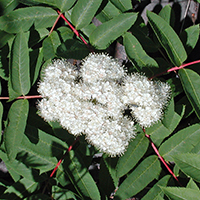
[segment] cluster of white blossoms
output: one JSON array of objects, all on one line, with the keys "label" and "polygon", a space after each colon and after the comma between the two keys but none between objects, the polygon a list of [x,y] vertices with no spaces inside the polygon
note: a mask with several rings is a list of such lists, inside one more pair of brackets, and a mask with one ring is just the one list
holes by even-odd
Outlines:
[{"label": "cluster of white blossoms", "polygon": [[[145,76],[137,74],[128,75],[121,65],[109,56],[105,54],[91,54],[84,59],[81,67],[79,70],[74,66],[64,60],[56,60],[44,69],[43,74],[43,80],[39,83],[38,92],[42,95],[43,99],[38,103],[39,113],[46,121],[58,121],[62,127],[66,129],[72,134],[76,136],[85,134],[87,141],[93,145],[101,151],[113,156],[119,155],[123,154],[130,140],[135,137],[135,131],[133,119],[142,126],[147,127],[160,120],[163,112],[163,108],[169,99],[170,89],[169,85],[165,83],[149,81]],[[124,115],[127,108],[130,112],[130,116]]]}]

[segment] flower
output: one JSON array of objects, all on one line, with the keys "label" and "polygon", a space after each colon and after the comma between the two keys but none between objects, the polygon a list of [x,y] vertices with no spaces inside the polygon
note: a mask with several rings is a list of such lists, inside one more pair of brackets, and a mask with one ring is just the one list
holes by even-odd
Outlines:
[{"label": "flower", "polygon": [[[42,95],[43,99],[38,103],[39,115],[47,121],[58,121],[62,127],[66,129],[72,134],[76,136],[83,134],[86,136],[86,140],[100,150],[112,156],[121,155],[124,153],[130,140],[135,137],[135,129],[132,117],[142,126],[147,127],[160,120],[163,113],[163,108],[166,104],[169,98],[170,88],[167,83],[155,82],[151,81],[146,77],[137,73],[129,76],[121,65],[116,60],[105,54],[90,54],[84,59],[80,71],[71,64],[64,60],[56,60],[44,69],[43,74],[43,80],[39,82],[38,92]],[[124,114],[126,109],[131,109],[131,117]]]},{"label": "flower", "polygon": [[160,120],[163,114],[163,109],[167,103],[170,96],[170,87],[168,84],[157,81],[157,82],[150,81],[146,76],[136,73],[129,76],[127,76],[122,87],[123,92],[122,96],[122,100],[124,104],[129,105],[130,109],[132,110],[131,113],[137,122],[143,127],[149,127],[153,124]]}]

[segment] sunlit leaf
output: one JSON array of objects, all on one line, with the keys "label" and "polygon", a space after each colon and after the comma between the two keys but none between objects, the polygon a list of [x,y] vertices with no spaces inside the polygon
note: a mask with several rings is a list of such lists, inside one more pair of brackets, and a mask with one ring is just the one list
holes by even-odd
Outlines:
[{"label": "sunlit leaf", "polygon": [[191,26],[183,31],[180,36],[180,40],[181,39],[184,46],[188,54],[192,51],[197,43],[199,36],[199,24],[197,25]]},{"label": "sunlit leaf", "polygon": [[130,171],[137,163],[145,153],[148,147],[149,143],[148,139],[145,136],[145,134],[140,133],[134,140],[130,142],[127,150],[124,154],[124,155],[120,157],[116,167],[116,172],[118,177],[121,177]]},{"label": "sunlit leaf", "polygon": [[188,176],[189,176],[198,182],[200,182],[200,155],[198,154],[187,153],[183,154],[179,154],[175,155],[172,156],[175,162],[182,171]]},{"label": "sunlit leaf", "polygon": [[147,55],[138,41],[131,33],[127,33],[122,37],[124,38],[123,43],[125,47],[126,52],[128,56],[137,68],[139,68],[139,69],[147,67],[147,68],[152,67],[158,67],[158,65],[154,59]]},{"label": "sunlit leaf", "polygon": [[172,187],[161,187],[161,188],[166,195],[171,199],[176,200],[187,200],[185,199],[199,200],[200,192],[200,191],[193,189],[188,188]]},{"label": "sunlit leaf", "polygon": [[102,21],[102,23],[107,21],[110,20],[115,17],[121,13],[119,9],[117,9],[109,0],[108,2],[104,8],[96,17],[101,23]]},{"label": "sunlit leaf", "polygon": [[3,195],[0,196],[0,199],[10,199],[12,197],[13,200],[16,199],[14,200],[25,199],[23,198],[29,195],[29,194],[34,192],[37,188],[38,187],[38,183],[33,181],[31,181],[25,178],[22,179],[15,183],[6,190]]},{"label": "sunlit leaf", "polygon": [[188,183],[186,187],[189,188],[199,190],[199,188],[195,182],[194,182],[192,178],[190,178],[190,181]]},{"label": "sunlit leaf", "polygon": [[80,154],[74,154],[74,151],[70,151],[69,154],[69,156],[64,160],[63,165],[66,173],[74,186],[82,195],[91,199],[100,200],[101,198],[96,184],[95,183],[88,170],[84,165],[83,158],[78,155]]},{"label": "sunlit leaf", "polygon": [[179,153],[186,153],[191,151],[198,143],[200,139],[200,126],[199,124],[195,124],[181,130],[175,134],[163,143],[159,149],[160,154],[167,160],[169,161],[173,161],[173,156]]},{"label": "sunlit leaf", "polygon": [[71,18],[72,22],[75,26],[77,30],[78,30],[88,25],[90,25],[89,24],[94,16],[94,15],[97,11],[102,1],[103,0],[89,0],[91,1],[85,0],[80,0],[82,1],[78,1],[74,7],[71,14]]},{"label": "sunlit leaf", "polygon": [[54,58],[56,54],[57,48],[60,44],[61,43],[57,32],[53,31],[51,34],[51,35],[44,39],[43,44],[43,55],[45,60],[52,59]]},{"label": "sunlit leaf", "polygon": [[115,195],[115,199],[117,200],[126,199],[131,197],[139,192],[146,186],[154,179],[157,179],[160,173],[161,169],[159,161],[157,157],[158,156],[151,156],[147,158],[142,162],[142,163],[138,165],[136,169],[127,177],[119,187]]},{"label": "sunlit leaf", "polygon": [[92,45],[96,47],[98,49],[104,49],[108,47],[112,42],[128,30],[134,23],[136,21],[137,15],[136,13],[123,13],[125,14],[121,14],[110,20],[97,27],[90,36],[89,39]]},{"label": "sunlit leaf", "polygon": [[13,43],[11,51],[11,58],[10,73],[12,88],[15,92],[21,94],[21,95],[25,95],[29,92],[30,88],[29,60],[29,55],[27,39],[27,35],[22,32],[17,34]]},{"label": "sunlit leaf", "polygon": [[0,29],[5,31],[9,33],[17,33],[23,31],[27,31],[34,23],[34,25],[36,29],[43,28],[51,27],[54,23],[58,15],[56,11],[50,8],[46,7],[42,7],[36,6],[37,7],[32,7],[20,8],[13,11],[6,15],[0,17]]},{"label": "sunlit leaf", "polygon": [[77,0],[55,0],[56,6],[61,10],[59,11],[64,12],[68,10],[73,6],[76,1]]},{"label": "sunlit leaf", "polygon": [[169,5],[167,5],[163,8],[162,9],[159,14],[159,16],[163,18],[169,25],[173,27],[175,22],[175,15],[173,10],[171,6]]},{"label": "sunlit leaf", "polygon": [[160,186],[167,186],[168,180],[169,182],[170,176],[168,175],[166,176],[165,176],[161,179],[151,188],[150,189],[147,193],[142,199],[143,200],[159,200],[159,198],[164,196],[164,194],[161,189]]},{"label": "sunlit leaf", "polygon": [[128,11],[126,10],[131,10],[132,8],[132,4],[131,0],[110,0],[115,6],[123,12]]}]

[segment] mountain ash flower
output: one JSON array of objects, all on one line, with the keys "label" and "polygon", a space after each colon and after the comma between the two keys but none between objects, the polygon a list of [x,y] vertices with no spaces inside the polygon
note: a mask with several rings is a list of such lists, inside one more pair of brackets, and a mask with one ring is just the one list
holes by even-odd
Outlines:
[{"label": "mountain ash flower", "polygon": [[[38,103],[39,115],[47,121],[58,121],[62,127],[66,129],[75,136],[83,134],[86,136],[86,140],[101,151],[113,156],[119,155],[123,154],[127,147],[130,140],[135,137],[135,131],[133,119],[143,127],[148,127],[160,120],[163,113],[163,108],[166,104],[169,98],[170,88],[167,83],[149,81],[147,77],[136,73],[129,76],[121,65],[116,60],[105,54],[91,54],[84,59],[80,70],[71,64],[64,60],[56,60],[43,70],[43,80],[39,83],[38,92],[42,95],[43,99]],[[126,109],[130,110],[130,116],[125,115]]]}]

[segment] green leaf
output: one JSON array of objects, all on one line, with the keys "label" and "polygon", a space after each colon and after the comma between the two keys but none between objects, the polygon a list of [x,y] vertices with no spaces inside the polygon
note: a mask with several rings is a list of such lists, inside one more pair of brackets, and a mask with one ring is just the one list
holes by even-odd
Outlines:
[{"label": "green leaf", "polygon": [[130,32],[131,30],[131,32],[137,39],[142,46],[143,49],[147,52],[154,52],[158,51],[158,47],[155,44],[151,39],[149,36],[149,31],[146,24],[145,23],[142,17],[139,15],[136,21],[133,26],[132,25]]},{"label": "green leaf", "polygon": [[3,151],[0,151],[0,156],[2,160],[3,160],[5,164],[7,169],[8,169],[9,173],[12,177],[15,182],[17,182],[21,176],[22,176],[27,179],[31,181],[43,181],[48,178],[47,177],[46,175],[39,176],[39,170],[36,170],[31,168],[23,163],[24,162],[19,161],[16,159],[12,161],[9,160],[6,155]]},{"label": "green leaf", "polygon": [[77,40],[71,39],[72,40],[67,40],[63,43],[57,48],[57,56],[69,59],[69,58],[78,59],[82,59],[87,56],[90,52],[89,48],[84,44],[81,42]]},{"label": "green leaf", "polygon": [[188,183],[186,187],[189,188],[199,190],[199,188],[195,182],[194,182],[192,178],[190,178],[190,181]]},{"label": "green leaf", "polygon": [[123,12],[128,11],[126,10],[131,10],[132,8],[132,4],[131,0],[110,0],[115,6]]},{"label": "green leaf", "polygon": [[86,36],[89,38],[89,36],[96,28],[96,26],[92,23],[87,26],[81,29],[81,30],[85,35]]},{"label": "green leaf", "polygon": [[163,18],[169,25],[173,27],[175,22],[175,15],[173,10],[170,5],[167,5],[163,8],[162,9],[159,14],[159,16]]},{"label": "green leaf", "polygon": [[193,107],[198,118],[200,119],[200,86],[199,88],[200,82],[200,77],[197,73],[192,70],[188,69],[181,69],[180,71],[179,69],[179,74],[183,88],[192,106]]},{"label": "green leaf", "polygon": [[101,23],[102,21],[102,23],[107,21],[110,20],[115,17],[121,13],[109,0],[108,2],[104,8],[96,17]]},{"label": "green leaf", "polygon": [[46,28],[42,28],[35,30],[33,26],[32,28],[31,26],[30,33],[28,44],[29,48],[33,48],[32,49],[36,50],[36,46],[34,45],[37,45],[37,47],[41,45],[39,44],[49,33],[49,32]]},{"label": "green leaf", "polygon": [[161,188],[165,194],[170,198],[168,199],[179,200],[190,200],[188,199],[195,200],[199,200],[200,195],[200,191],[193,189],[187,188],[171,187],[161,187]]},{"label": "green leaf", "polygon": [[165,138],[171,134],[171,131],[168,130],[162,123],[163,122],[159,122],[150,127],[145,129],[146,130],[146,134],[151,135],[151,138],[155,145],[159,146],[160,144],[164,139]]},{"label": "green leaf", "polygon": [[28,117],[29,104],[28,100],[18,100],[14,102],[11,107],[8,114],[8,124],[5,130],[4,135],[5,146],[7,155],[10,160],[14,160],[18,151],[18,147],[20,146],[23,136],[26,125],[27,115]]},{"label": "green leaf", "polygon": [[4,1],[0,1],[0,15],[4,15],[10,12],[17,7],[19,3],[18,0],[2,0]]},{"label": "green leaf", "polygon": [[188,96],[183,96],[177,103],[177,105],[184,105],[185,107],[185,112],[183,118],[186,118],[191,115],[194,111],[194,110],[187,97]]},{"label": "green leaf", "polygon": [[[24,199],[25,200],[49,200],[50,196],[49,198],[49,195],[41,194],[34,194]],[[58,199],[61,200],[61,199],[62,198]]]},{"label": "green leaf", "polygon": [[[35,61],[34,63],[31,63],[31,67],[30,72],[31,82],[33,86],[36,81],[39,75],[40,70],[43,62],[43,48],[40,49],[38,50],[39,49],[32,50],[34,51],[32,52],[36,52]],[[34,53],[32,54],[35,55]]]},{"label": "green leaf", "polygon": [[198,154],[187,153],[183,154],[177,154],[172,156],[175,162],[182,171],[188,176],[189,176],[195,180],[195,181],[200,182],[200,155]]},{"label": "green leaf", "polygon": [[118,161],[118,157],[114,158],[108,157],[108,155],[103,155],[103,157],[105,164],[106,165],[111,176],[113,180],[113,182],[115,186],[116,187],[117,187],[119,179],[118,178],[116,175],[116,168],[115,170]]},{"label": "green leaf", "polygon": [[22,3],[26,5],[32,6],[37,5],[42,5],[47,4],[45,5],[56,7],[56,0],[20,0],[20,3]]},{"label": "green leaf", "polygon": [[44,58],[45,60],[52,59],[55,57],[57,48],[60,44],[61,43],[57,32],[53,31],[51,34],[51,35],[44,39],[43,44],[43,52]]},{"label": "green leaf", "polygon": [[164,194],[159,186],[167,186],[167,184],[170,178],[170,175],[166,175],[168,176],[165,176],[161,179],[155,184],[154,185],[142,199],[143,200],[158,200],[159,198],[164,196]]},{"label": "green leaf", "polygon": [[89,37],[90,43],[98,49],[105,49],[116,39],[124,33],[133,25],[136,20],[137,16],[137,13],[123,13],[125,14],[121,14],[106,22],[96,28]]},{"label": "green leaf", "polygon": [[35,7],[31,7],[21,8],[13,11],[8,14],[1,17],[0,18],[0,29],[5,31],[9,33],[18,33],[24,31],[28,31],[33,24],[34,24],[35,29],[51,27],[54,23],[58,15],[56,11],[50,8],[46,7],[41,7],[37,6]]},{"label": "green leaf", "polygon": [[90,174],[87,168],[85,167],[83,159],[85,159],[78,155],[80,154],[75,154],[74,150],[69,152],[69,157],[66,157],[63,163],[63,166],[65,170],[65,172],[70,179],[74,186],[79,191],[86,197],[90,199],[100,200],[101,198],[96,184]]},{"label": "green leaf", "polygon": [[149,11],[147,11],[147,16],[150,24],[152,28],[160,43],[163,47],[167,53],[168,56],[171,61],[175,66],[179,66],[186,60],[187,56],[186,52],[179,38],[175,32],[166,21],[154,13]]},{"label": "green leaf", "polygon": [[200,139],[200,125],[198,124],[194,124],[196,125],[193,125],[181,130],[175,134],[162,144],[160,148],[159,149],[160,155],[164,157],[165,159],[169,161],[173,161],[173,156],[179,153],[183,153],[190,152],[198,143]]},{"label": "green leaf", "polygon": [[9,64],[8,59],[9,49],[8,45],[6,45],[1,49],[0,54],[0,77],[4,79],[4,80],[8,80],[9,78],[8,79],[9,74],[8,76],[9,72]]},{"label": "green leaf", "polygon": [[0,48],[2,48],[8,41],[9,40],[14,37],[13,34],[6,33],[5,31],[0,31]]},{"label": "green leaf", "polygon": [[130,171],[138,162],[145,153],[148,147],[149,143],[148,139],[144,136],[146,135],[141,133],[139,134],[138,134],[134,140],[130,142],[127,150],[122,157],[119,158],[116,168],[116,172],[118,177],[121,177]]},{"label": "green leaf", "polygon": [[11,79],[9,76],[8,84],[8,88],[9,98],[8,102],[9,100],[9,102],[20,96],[21,94],[16,92],[12,89],[11,80],[9,79]]},{"label": "green leaf", "polygon": [[140,163],[137,167],[124,181],[119,187],[115,195],[115,199],[117,200],[126,199],[131,197],[139,192],[151,182],[152,180],[157,179],[160,173],[161,169],[159,161],[157,157],[158,156],[149,156],[149,157],[145,159],[142,163]]},{"label": "green leaf", "polygon": [[99,181],[99,188],[101,189],[101,193],[102,193],[108,197],[110,197],[110,194],[114,191],[116,187],[114,183],[114,181],[109,170],[110,168],[110,167],[107,163],[104,157],[102,157],[101,160],[100,164]]},{"label": "green leaf", "polygon": [[61,188],[57,186],[53,186],[52,189],[52,195],[53,199],[64,200],[71,199],[75,200],[77,199],[76,196],[78,194],[75,194],[71,191],[70,190]]},{"label": "green leaf", "polygon": [[89,0],[80,0],[82,1],[78,1],[74,7],[71,14],[71,18],[72,22],[75,26],[77,30],[78,30],[88,25],[91,21],[98,9],[101,4],[102,0],[93,0],[87,1]]},{"label": "green leaf", "polygon": [[199,36],[199,24],[197,25],[191,26],[183,31],[180,36],[180,38],[187,52],[188,55],[194,48],[197,43]]},{"label": "green leaf", "polygon": [[166,109],[164,117],[161,121],[146,129],[146,133],[149,135],[151,135],[151,138],[156,145],[159,146],[162,141],[168,136],[172,133],[177,126],[181,120],[184,114],[185,106],[179,105],[176,109],[180,107],[179,112],[175,112],[174,103],[173,97]]},{"label": "green leaf", "polygon": [[30,83],[29,64],[29,53],[28,48],[27,35],[22,32],[17,34],[14,40],[11,51],[11,58],[10,73],[12,88],[15,92],[22,95],[25,95],[29,92],[30,88]]},{"label": "green leaf", "polygon": [[22,179],[15,183],[6,190],[3,195],[0,196],[0,199],[14,199],[12,200],[25,199],[23,198],[29,195],[29,194],[34,192],[37,188],[38,187],[38,183],[33,181],[31,181],[25,178]]},{"label": "green leaf", "polygon": [[74,34],[72,30],[70,28],[63,26],[61,27],[60,27],[56,30],[58,33],[59,37],[60,37],[62,42],[66,41],[68,39],[72,39]]},{"label": "green leaf", "polygon": [[62,155],[64,151],[68,148],[67,144],[61,140],[34,127],[28,125],[25,131],[26,135],[24,135],[23,139],[20,146],[18,148],[20,152],[17,157],[20,160],[26,165],[36,169],[39,169],[41,174],[42,173],[48,171],[52,169],[56,166],[57,162],[56,156],[58,156]]},{"label": "green leaf", "polygon": [[0,103],[0,131],[2,134],[2,122],[3,110],[3,106],[1,102]]},{"label": "green leaf", "polygon": [[170,103],[166,109],[166,111],[164,117],[162,121],[163,125],[172,133],[172,132],[177,126],[181,120],[184,114],[185,108],[185,106],[181,106],[180,112],[179,113],[175,112],[174,107],[174,102],[173,97],[170,102]]},{"label": "green leaf", "polygon": [[126,52],[128,56],[129,57],[136,67],[141,69],[147,67],[147,68],[152,67],[158,67],[158,65],[154,59],[147,55],[138,41],[131,33],[127,33],[122,37],[124,38],[123,43],[125,47]]},{"label": "green leaf", "polygon": [[75,4],[76,0],[55,0],[55,3],[57,7],[58,7],[61,12],[63,12],[67,11]]}]

